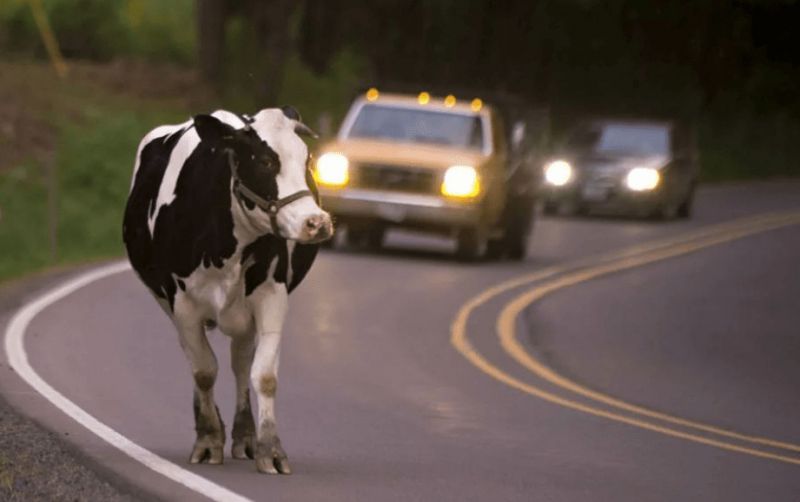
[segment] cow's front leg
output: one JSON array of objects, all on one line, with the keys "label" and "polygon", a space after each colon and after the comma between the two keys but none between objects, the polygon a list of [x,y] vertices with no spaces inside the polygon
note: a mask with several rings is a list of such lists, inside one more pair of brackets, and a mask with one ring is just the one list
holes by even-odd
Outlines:
[{"label": "cow's front leg", "polygon": [[232,457],[237,459],[254,458],[256,443],[256,430],[250,402],[249,380],[255,349],[255,341],[251,333],[247,335],[234,337],[231,342],[231,361],[236,383],[236,410],[234,418],[232,434],[232,446],[231,451]]},{"label": "cow's front leg", "polygon": [[195,384],[194,388],[193,405],[197,437],[190,456],[190,463],[198,463],[221,464],[223,460],[223,451],[225,439],[224,425],[214,400],[213,389],[217,374],[217,362],[214,354],[208,342],[204,328],[201,323],[186,324],[177,322],[181,345],[189,361]]},{"label": "cow's front leg", "polygon": [[288,294],[284,285],[271,283],[261,286],[258,299],[259,303],[254,310],[256,323],[256,351],[251,371],[251,383],[257,396],[258,405],[257,438],[255,455],[257,468],[260,472],[289,474],[291,471],[286,453],[283,449],[277,431],[275,415],[275,400],[278,384],[278,371],[281,331],[288,305]]}]

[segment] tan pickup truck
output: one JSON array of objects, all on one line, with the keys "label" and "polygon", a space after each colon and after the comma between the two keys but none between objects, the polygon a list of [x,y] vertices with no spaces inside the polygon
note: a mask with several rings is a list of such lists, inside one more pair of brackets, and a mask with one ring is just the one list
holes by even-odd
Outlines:
[{"label": "tan pickup truck", "polygon": [[437,98],[425,92],[414,95],[382,93],[373,88],[355,100],[344,120],[335,140],[321,146],[316,155],[313,172],[320,190],[323,206],[335,216],[339,227],[345,226],[349,244],[380,248],[387,228],[396,227],[438,233],[455,237],[457,254],[467,260],[505,255],[515,259],[524,258],[532,220],[533,199],[512,203],[510,156],[503,121],[497,110],[479,99],[460,100],[451,95]]}]

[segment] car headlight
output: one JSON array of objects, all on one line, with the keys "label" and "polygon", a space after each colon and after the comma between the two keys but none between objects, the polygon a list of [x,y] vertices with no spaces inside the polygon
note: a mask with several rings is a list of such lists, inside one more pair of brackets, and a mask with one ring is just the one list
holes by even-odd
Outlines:
[{"label": "car headlight", "polygon": [[634,191],[644,191],[651,190],[657,187],[661,178],[658,170],[652,168],[636,167],[629,171],[626,177],[626,184],[628,188]]},{"label": "car headlight", "polygon": [[443,182],[441,186],[441,194],[454,197],[474,197],[478,195],[480,191],[480,181],[477,172],[474,167],[466,165],[455,165],[448,168],[445,173]]},{"label": "car headlight", "polygon": [[349,180],[349,162],[346,156],[339,153],[329,152],[320,156],[316,163],[315,174],[316,181],[321,184],[331,186],[343,186],[347,184]]},{"label": "car headlight", "polygon": [[558,160],[548,164],[545,168],[544,176],[546,181],[550,184],[556,186],[562,186],[568,183],[572,178],[572,166],[567,162],[562,160]]}]

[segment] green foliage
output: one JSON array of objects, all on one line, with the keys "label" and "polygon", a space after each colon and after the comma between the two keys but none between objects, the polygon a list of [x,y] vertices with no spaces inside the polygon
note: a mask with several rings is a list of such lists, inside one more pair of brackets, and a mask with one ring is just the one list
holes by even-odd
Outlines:
[{"label": "green foliage", "polygon": [[46,65],[2,64],[5,79],[0,80],[0,93],[16,88],[14,80],[28,83],[26,91],[15,94],[31,115],[39,117],[42,122],[31,122],[30,127],[54,129],[56,142],[53,154],[57,183],[58,261],[51,261],[48,225],[48,161],[37,161],[33,158],[48,157],[43,153],[30,153],[29,160],[13,165],[3,164],[0,172],[0,280],[20,275],[43,267],[122,255],[123,251],[121,239],[121,221],[138,143],[147,131],[160,124],[181,122],[191,113],[185,109],[187,103],[164,99],[145,98],[104,89],[92,79],[92,73],[86,74],[76,70],[66,82],[47,78],[51,71]]},{"label": "green foliage", "polygon": [[195,15],[195,0],[171,0],[167,2],[160,0],[127,0],[123,15],[129,39],[129,49],[131,54],[152,61],[167,61],[188,64],[195,62],[196,44]]},{"label": "green foliage", "polygon": [[717,181],[739,179],[758,179],[774,177],[800,176],[800,123],[789,115],[776,113],[757,115],[750,115],[739,112],[719,113],[700,122],[699,137],[702,180]]},{"label": "green foliage", "polygon": [[74,261],[92,257],[117,255],[122,253],[121,222],[137,145],[144,133],[153,126],[151,121],[137,114],[99,109],[94,111],[85,125],[64,125],[58,152],[60,198],[59,203],[59,235],[60,255],[63,260]]},{"label": "green foliage", "polygon": [[[121,222],[138,142],[149,129],[165,121],[163,114],[151,111],[133,111],[128,107],[100,106],[89,111],[84,119],[76,123],[62,123],[56,161],[58,176],[58,247],[59,263],[70,263],[121,255],[123,251],[121,236]],[[0,248],[4,249],[0,263],[0,279],[18,275],[48,265],[53,265],[49,259],[47,200],[47,181],[43,168],[34,164],[25,164],[0,174],[0,196],[2,215],[0,222]]]},{"label": "green foliage", "polygon": [[125,35],[125,29],[118,3],[104,0],[52,0],[46,3],[51,26],[59,42],[63,55],[68,58],[81,58],[102,61],[110,60],[115,55],[126,52],[127,41]]},{"label": "green foliage", "polygon": [[[186,64],[192,63],[195,58],[194,0],[171,0],[167,2],[156,0],[42,0],[46,13],[64,57],[104,61],[120,56]],[[4,0],[0,9],[0,40],[0,50],[42,58],[46,55],[27,1],[21,0]]]},{"label": "green foliage", "polygon": [[47,263],[49,254],[47,226],[47,210],[46,183],[40,167],[34,164],[25,164],[0,174],[0,209],[3,213],[0,217],[0,247],[3,251],[0,263],[0,279],[20,274],[41,267]]},{"label": "green foliage", "polygon": [[360,76],[364,73],[365,62],[354,51],[345,49],[339,52],[333,59],[327,72],[321,75],[316,74],[296,56],[290,58],[286,68],[280,98],[281,104],[290,104],[298,108],[306,122],[314,128],[323,112],[330,114],[334,122],[338,123],[344,116],[361,82]]}]

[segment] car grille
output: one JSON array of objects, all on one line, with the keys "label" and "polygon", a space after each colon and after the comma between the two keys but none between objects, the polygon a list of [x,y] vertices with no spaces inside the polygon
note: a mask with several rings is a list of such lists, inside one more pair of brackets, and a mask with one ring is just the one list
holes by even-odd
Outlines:
[{"label": "car grille", "polygon": [[355,183],[357,187],[362,188],[415,193],[439,193],[436,173],[424,168],[405,167],[389,165],[371,164],[362,164],[357,166]]},{"label": "car grille", "polygon": [[579,178],[583,184],[587,185],[611,187],[617,185],[624,177],[624,173],[614,165],[588,165],[579,173]]}]

